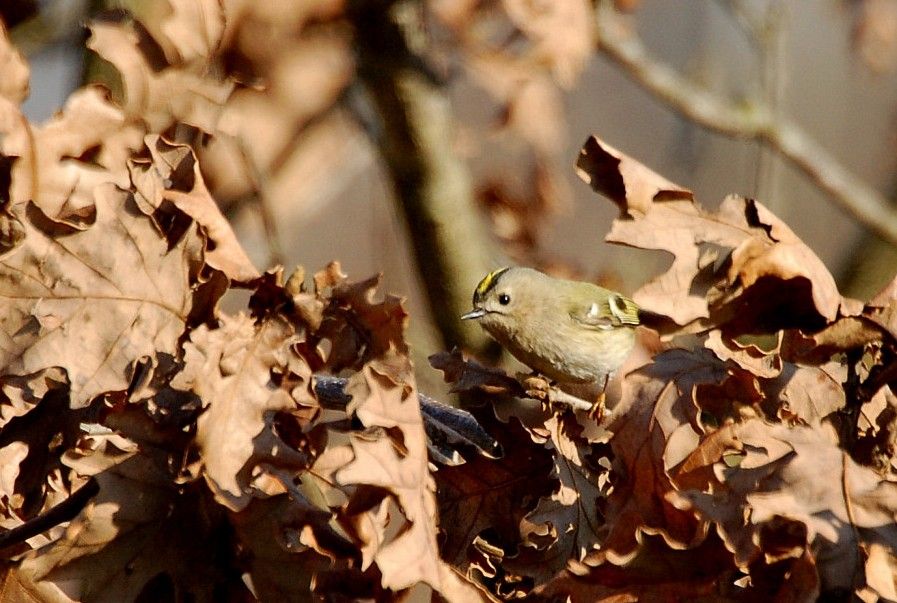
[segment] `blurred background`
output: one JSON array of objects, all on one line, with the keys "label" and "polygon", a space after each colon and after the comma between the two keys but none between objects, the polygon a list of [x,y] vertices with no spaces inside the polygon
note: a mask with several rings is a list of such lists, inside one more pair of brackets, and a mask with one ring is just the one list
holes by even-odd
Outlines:
[{"label": "blurred background", "polygon": [[[670,259],[603,243],[617,209],[578,180],[574,167],[580,147],[593,134],[695,193],[701,205],[713,208],[730,192],[755,197],[783,219],[827,264],[845,295],[867,299],[891,279],[897,267],[894,169],[897,164],[897,0],[707,0],[703,1],[619,0],[612,2],[581,0],[270,0],[16,0],[0,3],[0,11],[12,38],[31,63],[31,92],[24,109],[34,123],[51,119],[75,88],[99,82],[142,129],[193,145],[209,186],[260,270],[282,263],[288,273],[299,263],[312,273],[336,258],[353,280],[382,271],[386,290],[409,297],[410,338],[419,368],[430,353],[459,345],[487,360],[497,354],[481,333],[458,321],[480,276],[501,264],[520,263],[604,284],[630,294],[667,264]],[[437,388],[432,371],[420,371],[424,389]],[[232,312],[246,302],[236,295],[225,306]]]}]

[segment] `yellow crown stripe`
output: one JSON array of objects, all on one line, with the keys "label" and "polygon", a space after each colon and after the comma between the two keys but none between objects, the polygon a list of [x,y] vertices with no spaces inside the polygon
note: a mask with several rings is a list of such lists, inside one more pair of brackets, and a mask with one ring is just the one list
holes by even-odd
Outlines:
[{"label": "yellow crown stripe", "polygon": [[640,323],[638,316],[638,306],[632,301],[617,294],[610,294],[607,300],[608,307],[612,315],[619,320],[620,323],[627,324],[636,325]]},{"label": "yellow crown stripe", "polygon": [[475,298],[482,298],[490,289],[494,287],[497,281],[498,277],[509,269],[509,267],[503,267],[489,273],[480,281],[475,290]]}]

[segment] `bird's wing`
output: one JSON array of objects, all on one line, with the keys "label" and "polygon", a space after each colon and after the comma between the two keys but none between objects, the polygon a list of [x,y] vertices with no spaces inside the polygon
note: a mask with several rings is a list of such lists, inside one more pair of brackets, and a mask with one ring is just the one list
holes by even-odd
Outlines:
[{"label": "bird's wing", "polygon": [[608,330],[616,327],[628,325],[633,326],[640,324],[639,315],[639,308],[635,302],[620,294],[611,292],[605,296],[595,297],[593,301],[584,305],[580,303],[569,313],[575,321],[585,327],[602,330]]}]

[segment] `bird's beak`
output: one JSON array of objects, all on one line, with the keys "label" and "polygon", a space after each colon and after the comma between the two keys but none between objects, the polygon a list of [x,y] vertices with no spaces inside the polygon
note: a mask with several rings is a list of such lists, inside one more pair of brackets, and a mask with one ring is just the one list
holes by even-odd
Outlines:
[{"label": "bird's beak", "polygon": [[462,320],[474,319],[478,319],[484,316],[487,312],[483,308],[478,308],[464,314],[461,317]]}]

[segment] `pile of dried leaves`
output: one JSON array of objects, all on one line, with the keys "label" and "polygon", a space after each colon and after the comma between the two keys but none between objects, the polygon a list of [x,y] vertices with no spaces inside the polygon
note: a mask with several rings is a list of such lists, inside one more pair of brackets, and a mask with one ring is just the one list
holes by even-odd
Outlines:
[{"label": "pile of dried leaves", "polygon": [[[211,86],[205,57],[252,34],[266,3],[235,3],[250,15],[239,32],[222,21],[175,9],[153,34],[119,17],[94,25],[92,45],[122,68],[129,97],[121,109],[98,88],[83,88],[48,124],[30,124],[19,109],[28,87],[28,67],[3,38],[0,48],[0,300],[0,544],[4,556],[0,599],[22,601],[307,600],[311,593],[323,600],[436,598],[452,601],[530,597],[535,600],[814,600],[819,597],[897,600],[895,400],[889,384],[897,378],[897,281],[866,304],[841,297],[824,265],[782,222],[756,201],[730,196],[714,213],[701,208],[689,193],[597,140],[587,141],[578,165],[584,179],[621,208],[608,240],[672,254],[670,269],[634,294],[638,303],[663,316],[667,348],[626,375],[620,399],[605,424],[528,399],[515,379],[452,352],[433,355],[432,362],[471,405],[469,415],[441,406],[418,393],[403,332],[408,318],[400,300],[378,292],[378,278],[351,283],[334,263],[307,280],[303,272],[256,271],[205,185],[205,163],[216,166],[215,143],[241,154],[232,115],[255,91],[227,80]],[[250,290],[247,312],[228,316],[216,307],[232,287]],[[206,23],[207,44],[189,45],[178,27]],[[295,129],[339,93],[338,85],[299,117]],[[306,18],[326,24],[324,13]]]},{"label": "pile of dried leaves", "polygon": [[431,359],[456,389],[491,404],[474,412],[505,447],[504,459],[478,461],[437,471],[445,559],[505,598],[527,593],[536,600],[744,600],[813,601],[820,597],[869,601],[897,599],[897,458],[895,454],[895,397],[889,384],[897,382],[897,280],[866,304],[841,297],[828,270],[791,230],[756,201],[730,195],[714,213],[699,207],[692,195],[593,137],[585,145],[578,164],[580,176],[621,208],[607,240],[640,248],[668,251],[674,259],[668,270],[635,293],[636,301],[667,318],[661,329],[670,343],[655,358],[625,375],[621,398],[601,428],[577,413],[547,412],[517,400],[521,388],[509,376],[448,353]]}]

